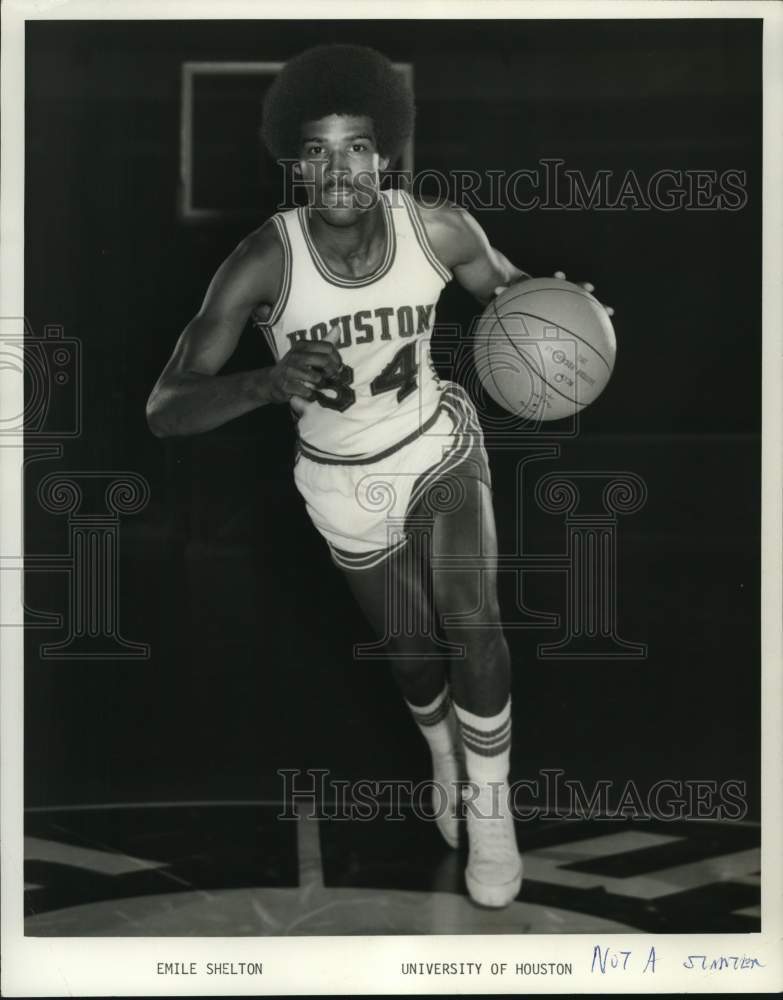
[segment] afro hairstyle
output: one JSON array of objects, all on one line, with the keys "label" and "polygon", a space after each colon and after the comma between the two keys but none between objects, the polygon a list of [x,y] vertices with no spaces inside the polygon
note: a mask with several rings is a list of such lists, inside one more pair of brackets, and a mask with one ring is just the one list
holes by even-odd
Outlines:
[{"label": "afro hairstyle", "polygon": [[373,120],[379,153],[393,162],[412,133],[415,114],[413,97],[403,78],[384,55],[368,47],[344,44],[331,44],[311,48],[289,60],[269,87],[264,99],[262,137],[271,154],[277,159],[298,157],[301,140],[301,125],[334,114],[368,116]]}]

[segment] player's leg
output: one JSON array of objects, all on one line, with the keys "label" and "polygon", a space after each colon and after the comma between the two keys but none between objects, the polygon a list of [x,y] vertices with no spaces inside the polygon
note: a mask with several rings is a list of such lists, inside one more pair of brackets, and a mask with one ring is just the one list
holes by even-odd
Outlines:
[{"label": "player's leg", "polygon": [[403,546],[376,566],[355,571],[343,570],[351,592],[379,640],[385,641],[390,654],[394,654],[391,664],[393,675],[405,699],[417,707],[427,705],[442,691],[446,677],[444,659],[432,636],[432,610],[428,599],[424,566],[408,546]]},{"label": "player's leg", "polygon": [[[458,796],[455,780],[461,773],[461,743],[446,680],[443,657],[439,657],[428,623],[434,614],[428,596],[429,577],[417,550],[405,543],[390,544],[388,512],[373,501],[377,491],[400,505],[394,516],[404,515],[412,484],[409,469],[432,463],[438,448],[431,446],[423,461],[409,449],[401,450],[381,467],[344,466],[318,462],[299,454],[294,469],[295,482],[306,503],[309,516],[329,544],[335,564],[342,570],[349,586],[380,642],[387,646],[393,673],[414,718],[432,751],[434,779],[446,790],[442,797],[433,789],[439,828],[447,842],[456,847],[458,828],[455,812]],[[343,547],[346,539],[353,541],[350,551]]]},{"label": "player's leg", "polygon": [[[511,731],[510,668],[508,647],[502,629],[497,594],[497,545],[491,493],[485,482],[471,476],[469,465],[460,472],[451,492],[459,499],[449,510],[436,513],[433,535],[433,552],[436,562],[433,573],[434,599],[440,613],[446,638],[461,645],[465,654],[452,660],[451,682],[464,745],[470,797],[465,800],[470,853],[465,882],[475,901],[491,906],[504,906],[516,897],[521,885],[522,869],[508,799],[508,784]],[[479,563],[475,568],[452,567],[436,563],[442,557],[462,558]]]},{"label": "player's leg", "polygon": [[[446,557],[433,574],[433,591],[446,639],[464,648],[464,655],[453,659],[452,684],[457,703],[470,712],[481,716],[494,717],[506,707],[510,693],[510,664],[508,647],[502,630],[497,592],[497,541],[491,492],[488,486],[477,478],[457,471],[453,474],[459,499],[452,510],[436,512],[433,533],[433,552],[436,557]],[[473,565],[466,567],[447,567],[449,557],[462,558]]]},{"label": "player's leg", "polygon": [[439,829],[445,840],[454,848],[458,845],[458,806],[460,794],[460,781],[464,776],[464,764],[457,721],[449,692],[443,652],[432,632],[433,613],[428,561],[417,545],[409,543],[392,554],[381,564],[368,569],[344,571],[350,589],[377,636],[387,643],[392,672],[412,715],[431,751],[433,772],[433,809]]}]

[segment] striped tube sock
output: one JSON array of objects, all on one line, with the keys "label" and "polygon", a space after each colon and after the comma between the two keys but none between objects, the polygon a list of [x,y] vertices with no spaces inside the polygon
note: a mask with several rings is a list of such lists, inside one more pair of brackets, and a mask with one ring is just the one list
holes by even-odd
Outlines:
[{"label": "striped tube sock", "polygon": [[432,803],[433,813],[440,833],[450,847],[457,848],[459,843],[459,822],[460,784],[464,771],[464,760],[458,725],[447,684],[437,697],[428,705],[416,706],[406,700],[409,709],[429,746],[432,757],[433,781]]},{"label": "striped tube sock", "polygon": [[447,684],[434,700],[426,706],[420,706],[414,705],[406,700],[407,705],[416,723],[431,749],[433,756],[453,753],[455,747],[459,745],[458,733],[454,714],[451,710],[452,704],[449,694],[449,689]]},{"label": "striped tube sock", "polygon": [[489,782],[504,782],[508,779],[511,741],[511,701],[510,696],[505,706],[498,714],[490,717],[478,716],[455,704],[455,710],[459,721],[465,752],[466,770],[470,780],[482,784]]},{"label": "striped tube sock", "polygon": [[465,798],[465,806],[469,853],[465,876],[468,893],[473,900],[483,906],[500,907],[509,905],[518,895],[522,881],[522,863],[516,840],[513,817],[510,806],[508,780],[511,737],[511,698],[500,712],[492,717],[477,716],[455,705],[465,748],[466,767],[470,786],[471,799]]}]

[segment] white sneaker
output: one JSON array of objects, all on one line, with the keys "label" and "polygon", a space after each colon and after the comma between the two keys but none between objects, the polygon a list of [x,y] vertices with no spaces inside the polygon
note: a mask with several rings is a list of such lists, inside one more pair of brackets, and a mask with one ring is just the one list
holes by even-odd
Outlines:
[{"label": "white sneaker", "polygon": [[465,873],[467,889],[474,902],[487,907],[504,907],[515,899],[521,888],[523,867],[516,840],[513,820],[508,803],[509,786],[505,784],[481,787],[475,800],[466,804],[469,857]]}]

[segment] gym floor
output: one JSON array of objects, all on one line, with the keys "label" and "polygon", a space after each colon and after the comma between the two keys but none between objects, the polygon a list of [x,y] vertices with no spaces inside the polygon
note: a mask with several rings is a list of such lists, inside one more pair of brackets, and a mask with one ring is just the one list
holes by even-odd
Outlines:
[{"label": "gym floor", "polygon": [[267,803],[140,803],[32,811],[26,820],[26,934],[37,936],[218,936],[396,934],[535,934],[640,931],[654,933],[745,932],[760,930],[759,831],[755,824],[553,821],[519,825],[518,839],[524,850],[526,880],[517,901],[501,911],[472,905],[462,885],[466,851],[453,852],[443,844],[433,825],[404,814],[402,821],[351,822],[312,818],[305,807],[298,819],[281,820],[283,805]]}]

